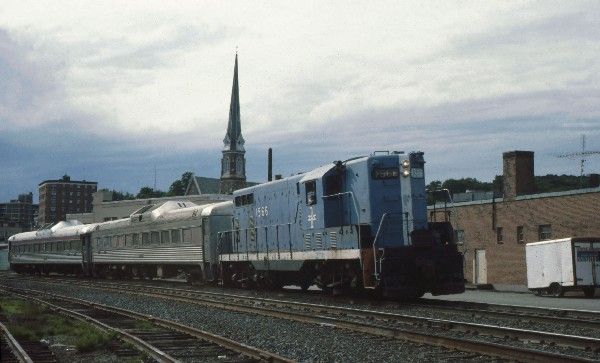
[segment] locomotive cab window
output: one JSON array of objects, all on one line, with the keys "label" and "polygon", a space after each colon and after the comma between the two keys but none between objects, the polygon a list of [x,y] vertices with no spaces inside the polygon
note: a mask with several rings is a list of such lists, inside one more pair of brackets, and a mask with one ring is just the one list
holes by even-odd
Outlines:
[{"label": "locomotive cab window", "polygon": [[317,203],[316,188],[316,180],[310,180],[312,181],[307,181],[305,184],[306,196],[306,204],[309,205],[314,205]]},{"label": "locomotive cab window", "polygon": [[338,194],[342,192],[342,175],[338,174],[334,174],[327,177],[326,176],[325,183],[325,190],[324,195],[333,195]]}]

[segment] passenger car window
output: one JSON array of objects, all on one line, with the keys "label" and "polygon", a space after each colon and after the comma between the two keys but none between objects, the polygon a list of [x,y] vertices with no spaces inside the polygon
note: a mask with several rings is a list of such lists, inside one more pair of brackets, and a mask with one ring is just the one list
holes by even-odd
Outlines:
[{"label": "passenger car window", "polygon": [[151,243],[154,244],[159,244],[159,232],[157,231],[153,231],[155,232],[151,232]]},{"label": "passenger car window", "polygon": [[161,242],[162,244],[166,244],[170,243],[170,235],[169,231],[161,231]]},{"label": "passenger car window", "polygon": [[184,229],[182,230],[183,234],[183,242],[186,243],[191,243],[192,241],[192,234],[190,229]]},{"label": "passenger car window", "polygon": [[171,233],[171,239],[172,243],[179,243],[181,240],[180,234],[180,230],[172,230]]}]

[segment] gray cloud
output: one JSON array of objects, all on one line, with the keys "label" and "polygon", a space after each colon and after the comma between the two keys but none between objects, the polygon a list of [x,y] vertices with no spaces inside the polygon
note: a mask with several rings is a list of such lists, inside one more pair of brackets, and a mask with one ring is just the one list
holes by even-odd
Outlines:
[{"label": "gray cloud", "polygon": [[22,39],[13,38],[5,29],[0,29],[0,76],[2,83],[0,90],[0,129],[5,129],[11,126],[32,126],[56,118],[56,106],[64,97],[64,89],[59,81],[63,73],[63,65],[51,58],[46,58],[31,44]]}]

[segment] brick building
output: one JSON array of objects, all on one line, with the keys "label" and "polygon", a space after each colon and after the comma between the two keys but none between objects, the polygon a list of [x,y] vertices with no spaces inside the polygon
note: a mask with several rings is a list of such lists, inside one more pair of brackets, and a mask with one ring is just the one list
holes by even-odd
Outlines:
[{"label": "brick building", "polygon": [[[459,245],[465,259],[465,276],[468,281],[477,284],[492,284],[498,288],[523,288],[526,284],[525,243],[574,236],[600,236],[600,188],[597,184],[589,188],[573,190],[564,192],[535,194],[533,152],[513,151],[503,154],[503,197],[457,203],[445,210],[443,205],[429,206],[429,216],[431,220],[450,220],[458,232]],[[593,179],[597,183],[597,177]]]},{"label": "brick building", "polygon": [[35,219],[38,209],[38,205],[33,203],[33,195],[31,192],[27,194],[20,194],[17,199],[10,200],[8,203],[0,203],[0,219],[16,223],[23,231],[28,231],[33,229],[35,225]]},{"label": "brick building", "polygon": [[66,220],[66,213],[82,213],[91,212],[92,208],[92,194],[97,191],[97,182],[83,181],[72,181],[67,174],[61,180],[46,180],[39,184],[39,206],[38,223],[41,227],[45,224]]}]

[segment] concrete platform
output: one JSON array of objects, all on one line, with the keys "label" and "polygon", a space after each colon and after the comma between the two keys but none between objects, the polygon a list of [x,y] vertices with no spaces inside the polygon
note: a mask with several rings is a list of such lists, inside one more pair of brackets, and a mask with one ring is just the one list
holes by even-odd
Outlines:
[{"label": "concrete platform", "polygon": [[594,298],[585,298],[581,292],[567,292],[563,298],[544,296],[536,296],[532,293],[510,292],[506,292],[483,290],[467,290],[464,294],[451,295],[433,296],[427,293],[423,298],[442,300],[475,302],[497,304],[516,305],[540,307],[564,309],[570,309],[600,311],[600,290],[596,288],[596,294]]}]

